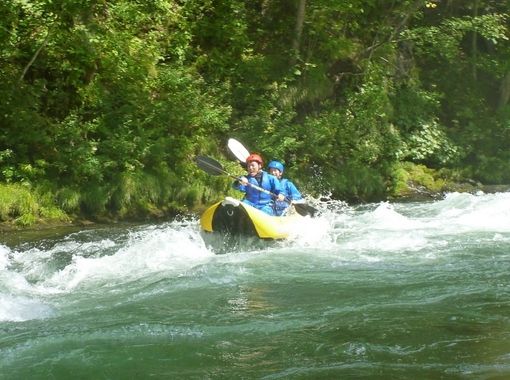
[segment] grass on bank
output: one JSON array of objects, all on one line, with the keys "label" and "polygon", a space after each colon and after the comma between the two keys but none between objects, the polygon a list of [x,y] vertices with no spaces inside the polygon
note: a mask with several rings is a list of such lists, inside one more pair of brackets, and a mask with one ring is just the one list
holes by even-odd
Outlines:
[{"label": "grass on bank", "polygon": [[[46,224],[69,223],[80,219],[103,220],[152,220],[157,218],[200,210],[226,195],[239,195],[231,189],[231,179],[225,176],[213,177],[200,173],[192,183],[185,183],[174,175],[165,177],[138,173],[121,175],[115,184],[99,185],[88,184],[85,188],[70,187],[54,188],[50,185],[34,187],[27,184],[13,183],[0,183],[0,223],[22,227],[27,227],[37,224]],[[472,191],[468,184],[464,183],[459,173],[444,169],[434,170],[422,165],[410,163],[399,163],[392,171],[394,185],[387,195],[394,199],[412,197],[420,194],[424,195],[439,194],[446,191]],[[358,175],[358,181],[352,182],[348,181],[344,184],[346,193],[353,192],[353,186],[365,187],[370,183],[369,178]],[[226,165],[226,170],[233,173],[240,168]]]},{"label": "grass on bank", "polygon": [[34,225],[69,223],[77,220],[108,221],[124,220],[131,221],[151,220],[185,213],[213,202],[230,187],[231,180],[223,176],[219,178],[198,173],[204,177],[190,183],[182,180],[172,173],[161,173],[157,175],[140,172],[136,173],[124,173],[118,176],[117,180],[107,184],[87,183],[84,187],[74,186],[57,187],[49,182],[43,182],[35,187],[27,183],[0,183],[0,224],[27,227]]},{"label": "grass on bank", "polygon": [[47,222],[69,222],[70,218],[65,212],[55,205],[53,200],[46,196],[39,194],[23,184],[0,184],[0,222],[9,222],[15,225],[24,227],[32,225],[43,220]]}]

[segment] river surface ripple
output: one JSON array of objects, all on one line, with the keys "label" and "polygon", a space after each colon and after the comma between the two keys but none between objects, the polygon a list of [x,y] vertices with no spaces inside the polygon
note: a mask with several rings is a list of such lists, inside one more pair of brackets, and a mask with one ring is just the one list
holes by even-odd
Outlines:
[{"label": "river surface ripple", "polygon": [[510,379],[510,193],[484,194],[452,194],[439,201],[424,203],[380,203],[353,207],[333,202],[314,203],[323,211],[319,218],[306,221],[290,240],[259,250],[215,255],[201,240],[197,219],[179,220],[162,224],[96,228],[9,244],[0,244],[0,379],[139,378],[277,378]]}]

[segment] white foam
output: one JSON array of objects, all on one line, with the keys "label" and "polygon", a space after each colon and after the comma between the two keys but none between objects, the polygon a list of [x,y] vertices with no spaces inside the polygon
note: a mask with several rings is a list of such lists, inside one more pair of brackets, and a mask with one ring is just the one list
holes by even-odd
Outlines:
[{"label": "white foam", "polygon": [[4,270],[7,267],[9,260],[8,256],[10,252],[10,250],[9,248],[5,246],[0,244],[0,270]]},{"label": "white foam", "polygon": [[73,256],[72,262],[62,270],[56,273],[42,285],[46,288],[52,288],[56,290],[69,291],[80,286],[89,286],[93,284],[101,286],[111,285],[134,280],[159,272],[169,272],[175,275],[184,272],[190,268],[210,259],[214,254],[206,248],[196,228],[176,228],[176,223],[163,228],[151,227],[132,233],[128,242],[112,255],[97,257],[85,257],[78,255]]},{"label": "white foam", "polygon": [[431,226],[434,226],[447,234],[456,234],[462,232],[486,232],[503,233],[510,232],[510,193],[485,194],[481,193],[475,195],[466,193],[449,193],[443,200],[436,203],[431,207],[431,211],[436,209],[437,215],[430,222]]},{"label": "white foam", "polygon": [[0,294],[0,321],[14,321],[16,322],[34,319],[40,319],[50,317],[53,313],[53,308],[39,300],[21,296],[16,296],[4,294]]},{"label": "white foam", "polygon": [[8,248],[0,245],[0,321],[22,321],[37,318],[45,318],[55,313],[54,306],[64,294],[85,291],[87,294],[91,292],[104,292],[106,288],[145,278],[153,280],[155,276],[166,277],[181,276],[192,268],[210,260],[215,255],[206,248],[199,234],[197,222],[185,223],[176,222],[165,225],[140,227],[126,235],[124,229],[120,238],[112,232],[113,240],[107,238],[94,241],[83,242],[83,237],[71,235],[47,249],[40,246],[18,251],[12,251]]},{"label": "white foam", "polygon": [[311,218],[309,217],[303,217],[297,224],[293,225],[293,229],[289,237],[289,242],[294,246],[304,247],[321,245],[322,246],[331,242],[331,233],[330,235],[331,227],[330,220],[324,217]]},{"label": "white foam", "polygon": [[[0,320],[22,320],[47,317],[52,314],[61,294],[85,291],[96,291],[141,279],[208,275],[216,270],[214,265],[203,264],[233,260],[259,260],[264,255],[236,255],[216,256],[208,250],[200,236],[198,220],[174,223],[137,227],[128,234],[123,230],[121,238],[107,231],[106,238],[92,232],[90,241],[83,242],[83,237],[72,235],[48,248],[34,247],[21,251],[13,251],[0,244]],[[285,241],[275,250],[289,254],[314,254],[336,262],[403,260],[437,260],[443,252],[451,252],[451,247],[461,244],[479,244],[481,238],[496,244],[510,240],[510,193],[472,195],[452,193],[440,201],[414,204],[381,203],[350,207],[340,202],[329,201],[323,206],[318,201],[313,204],[323,212],[316,218],[305,218],[297,227],[289,241]],[[272,253],[267,259],[274,260]],[[213,281],[222,281],[214,277]]]},{"label": "white foam", "polygon": [[33,319],[45,318],[52,315],[53,311],[51,307],[44,302],[32,296],[32,285],[28,283],[25,276],[9,268],[12,263],[12,256],[16,253],[11,251],[8,247],[0,244],[0,321],[23,321]]},{"label": "white foam", "polygon": [[419,219],[414,219],[403,215],[396,211],[395,206],[387,202],[381,202],[372,213],[367,213],[363,219],[372,228],[386,230],[403,231],[416,229],[421,227],[421,223]]},{"label": "white foam", "polygon": [[[363,260],[380,260],[398,257],[435,259],[441,256],[440,251],[452,251],[447,248],[453,244],[457,246],[459,239],[467,244],[478,244],[482,238],[494,241],[504,241],[510,238],[510,193],[488,194],[468,194],[452,193],[446,195],[444,199],[435,202],[397,203],[384,202],[350,207],[331,207],[329,200],[325,206],[315,205],[322,210],[322,217],[330,224],[317,224],[317,230],[310,228],[318,239],[311,241],[317,249],[330,251],[345,257]],[[421,254],[424,250],[436,253],[427,255]],[[329,237],[324,238],[324,230]],[[457,234],[460,238],[454,238]]]}]

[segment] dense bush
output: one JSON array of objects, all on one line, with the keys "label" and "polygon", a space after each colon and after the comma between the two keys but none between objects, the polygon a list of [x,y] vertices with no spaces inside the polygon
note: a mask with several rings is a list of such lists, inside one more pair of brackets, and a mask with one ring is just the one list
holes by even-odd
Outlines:
[{"label": "dense bush", "polygon": [[[457,169],[475,180],[491,183],[509,182],[510,110],[510,50],[508,40],[508,4],[494,0],[452,1],[329,1],[305,2],[227,0],[201,1],[156,0],[144,2],[86,0],[31,1],[5,0],[0,5],[0,97],[0,182],[29,191],[67,213],[127,218],[185,211],[210,202],[229,191],[229,178],[212,178],[196,168],[192,160],[196,153],[228,158],[224,142],[231,136],[240,139],[252,150],[260,151],[267,159],[278,158],[287,163],[287,173],[309,193],[331,193],[336,197],[352,200],[378,200],[394,192],[402,177],[399,163],[407,161],[438,169],[445,167]],[[44,214],[45,206],[27,213],[7,203],[2,218]]]}]

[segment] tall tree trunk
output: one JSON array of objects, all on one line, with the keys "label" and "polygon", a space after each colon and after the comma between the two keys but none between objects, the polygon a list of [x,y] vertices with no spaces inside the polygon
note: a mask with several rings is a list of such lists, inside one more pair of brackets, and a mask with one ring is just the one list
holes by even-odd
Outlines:
[{"label": "tall tree trunk", "polygon": [[306,0],[299,0],[295,28],[295,32],[293,42],[292,41],[293,61],[294,61],[300,56],[300,52],[301,38],[302,34],[305,15],[306,4]]},{"label": "tall tree trunk", "polygon": [[500,88],[500,93],[498,107],[500,109],[507,105],[510,99],[510,71],[508,71],[505,76],[501,83]]},{"label": "tall tree trunk", "polygon": [[[473,32],[472,41],[472,72],[473,78],[476,82],[477,78],[477,68],[476,63],[477,65],[478,48],[477,41],[478,35],[476,31]],[[479,0],[474,0],[473,13],[473,18],[474,18],[478,17],[479,5]]]}]

